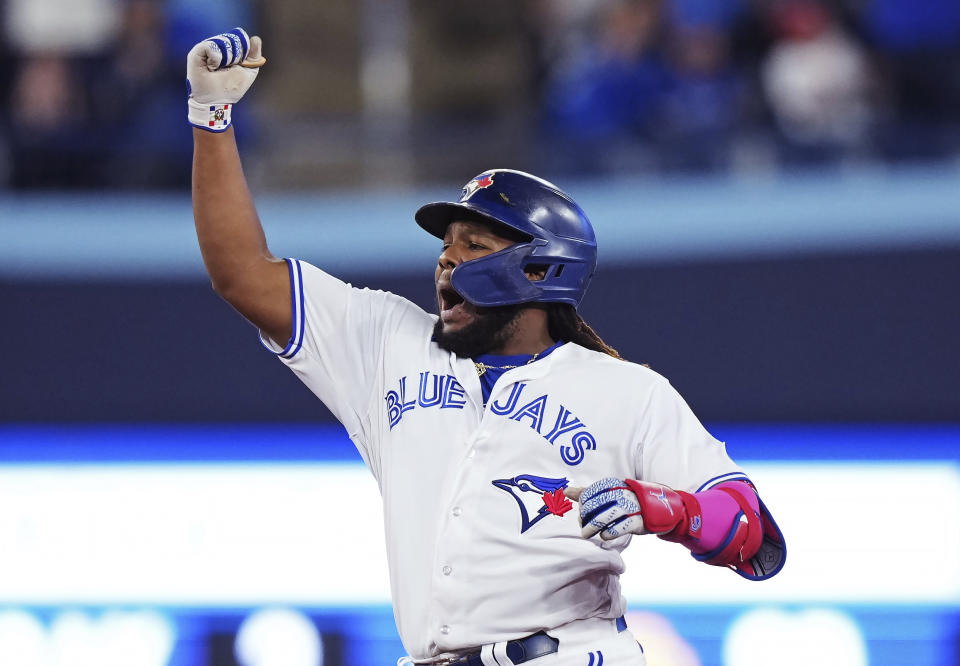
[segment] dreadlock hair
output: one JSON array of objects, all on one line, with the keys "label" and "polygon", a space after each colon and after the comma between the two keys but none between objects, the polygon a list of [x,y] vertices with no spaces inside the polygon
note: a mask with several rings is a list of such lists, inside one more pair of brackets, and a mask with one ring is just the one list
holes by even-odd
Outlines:
[{"label": "dreadlock hair", "polygon": [[577,312],[573,305],[562,303],[551,303],[547,305],[549,335],[552,339],[575,343],[585,348],[607,354],[617,359],[623,360],[617,350],[606,344],[592,328]]}]

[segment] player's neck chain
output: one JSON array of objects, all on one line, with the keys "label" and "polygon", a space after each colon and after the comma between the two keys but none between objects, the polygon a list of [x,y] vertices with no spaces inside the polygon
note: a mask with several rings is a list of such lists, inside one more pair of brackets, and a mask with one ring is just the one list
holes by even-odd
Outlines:
[{"label": "player's neck chain", "polygon": [[522,364],[514,365],[490,365],[477,361],[473,361],[479,378],[484,375],[487,370],[504,370],[517,368],[523,365],[527,365],[537,360],[541,352],[536,352],[529,360]]}]

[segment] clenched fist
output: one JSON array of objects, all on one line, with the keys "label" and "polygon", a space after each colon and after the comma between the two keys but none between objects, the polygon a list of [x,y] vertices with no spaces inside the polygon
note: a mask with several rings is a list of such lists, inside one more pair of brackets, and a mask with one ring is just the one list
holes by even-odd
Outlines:
[{"label": "clenched fist", "polygon": [[249,37],[243,29],[239,27],[209,38],[195,45],[187,55],[188,121],[194,126],[211,132],[222,132],[230,126],[233,105],[240,100],[255,80],[260,68],[266,61],[261,55],[262,45],[259,36]]}]

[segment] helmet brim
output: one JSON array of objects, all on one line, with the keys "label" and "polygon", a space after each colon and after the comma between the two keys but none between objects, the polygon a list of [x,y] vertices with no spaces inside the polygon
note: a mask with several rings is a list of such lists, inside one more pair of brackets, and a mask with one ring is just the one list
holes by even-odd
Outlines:
[{"label": "helmet brim", "polygon": [[479,221],[490,225],[496,230],[498,234],[516,241],[529,240],[533,236],[504,223],[466,202],[433,202],[422,206],[415,212],[415,220],[419,226],[432,235],[443,240],[449,224],[457,220]]}]

